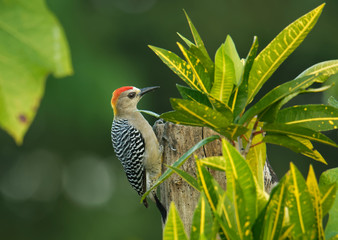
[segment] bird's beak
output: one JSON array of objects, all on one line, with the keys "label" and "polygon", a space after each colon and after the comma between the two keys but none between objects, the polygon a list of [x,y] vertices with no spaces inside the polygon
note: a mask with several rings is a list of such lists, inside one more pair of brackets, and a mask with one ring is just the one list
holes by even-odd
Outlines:
[{"label": "bird's beak", "polygon": [[140,89],[141,90],[139,94],[140,98],[141,97],[145,94],[149,92],[153,91],[161,87],[157,86],[153,86],[155,87],[148,87]]}]

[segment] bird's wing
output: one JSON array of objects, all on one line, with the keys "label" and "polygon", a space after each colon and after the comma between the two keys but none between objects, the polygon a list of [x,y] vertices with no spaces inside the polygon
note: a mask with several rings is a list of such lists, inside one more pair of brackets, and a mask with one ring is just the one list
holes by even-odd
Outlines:
[{"label": "bird's wing", "polygon": [[143,161],[145,151],[145,147],[144,140],[140,131],[135,128],[129,124],[127,120],[114,120],[112,125],[111,134],[113,146],[117,157],[121,162],[123,166],[127,176],[129,182],[139,195],[143,195],[146,189],[145,174],[144,166]]}]

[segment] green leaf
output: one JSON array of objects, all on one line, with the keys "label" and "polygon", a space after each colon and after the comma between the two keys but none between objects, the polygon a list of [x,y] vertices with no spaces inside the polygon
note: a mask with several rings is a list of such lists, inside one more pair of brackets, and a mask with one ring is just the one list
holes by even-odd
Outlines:
[{"label": "green leaf", "polygon": [[315,141],[330,145],[334,147],[338,147],[336,143],[323,134],[307,128],[300,127],[279,123],[273,123],[271,124],[265,124],[263,127],[263,131],[280,134],[290,135],[307,139],[313,141]]},{"label": "green leaf", "polygon": [[331,106],[336,107],[334,108],[338,108],[338,101],[332,96],[330,96],[328,100],[328,104]]},{"label": "green leaf", "polygon": [[295,106],[283,109],[277,114],[276,122],[280,123],[284,123],[290,125],[304,127],[312,129],[316,131],[326,131],[336,129],[338,128],[338,109],[334,107],[325,105],[302,105],[300,106]]},{"label": "green leaf", "polygon": [[258,92],[262,86],[270,77],[280,65],[300,44],[305,38],[316,23],[320,15],[325,4],[320,5],[320,6],[308,13],[298,19],[285,28],[277,37],[272,40],[269,44],[256,58],[251,71],[248,83],[249,84],[248,93],[248,102],[251,102],[254,97]]},{"label": "green leaf", "polygon": [[208,54],[203,42],[200,36],[192,22],[189,17],[187,13],[184,11],[185,14],[191,31],[195,42],[196,47],[202,52],[204,56],[210,59],[209,54]]},{"label": "green leaf", "polygon": [[249,74],[251,70],[253,63],[257,53],[258,47],[259,46],[257,37],[255,36],[251,47],[245,62],[244,68],[243,77],[242,81],[238,89],[237,97],[234,99],[235,103],[234,112],[234,116],[235,118],[243,112],[246,106],[248,93],[248,82]]},{"label": "green leaf", "polygon": [[209,92],[211,88],[212,82],[210,78],[210,73],[209,73],[207,68],[204,67],[199,59],[197,58],[187,50],[179,43],[177,43],[182,53],[190,67],[191,68],[187,67],[189,70],[190,68],[194,75],[194,78],[202,92]]},{"label": "green leaf", "polygon": [[[331,196],[327,195],[326,199],[331,198],[331,200],[335,197],[334,203],[329,212],[329,219],[326,226],[325,231],[325,235],[326,239],[328,239],[332,238],[338,234],[338,228],[337,230],[338,222],[338,196],[337,198],[338,192],[338,188],[336,187],[334,188],[336,189],[335,194],[336,196],[331,195]],[[320,175],[319,185],[322,186],[326,185],[327,186],[335,184],[335,186],[338,186],[338,169],[337,167],[328,170],[322,173],[321,177]],[[324,199],[325,195],[324,195],[321,202],[325,201]],[[321,205],[324,207],[324,203]],[[324,208],[323,212],[325,212]]]},{"label": "green leaf", "polygon": [[201,192],[198,204],[194,212],[190,237],[190,240],[212,239],[212,235],[213,219],[212,213],[207,201],[205,194]]},{"label": "green leaf", "polygon": [[223,114],[228,116],[226,117],[232,119],[233,117],[232,111],[231,110],[227,104],[221,101],[209,94],[208,93],[208,98],[214,109],[218,111],[219,112],[223,113]]},{"label": "green leaf", "polygon": [[318,80],[319,82],[323,82],[329,77],[334,74],[338,73],[338,60],[329,60],[331,61],[327,61],[319,63],[307,69],[300,74],[297,78],[310,75],[314,75],[319,74],[318,76]]},{"label": "green leaf", "polygon": [[152,46],[149,46],[150,49],[154,51],[156,55],[158,55],[161,60],[177,75],[187,84],[194,89],[200,90],[200,88],[199,84],[196,80],[193,72],[189,64],[178,56],[170,51],[160,48]]},{"label": "green leaf", "polygon": [[[243,72],[243,68],[244,68],[243,64],[239,56],[234,43],[230,35],[228,35],[224,44],[224,54],[228,56],[229,56],[232,61],[234,66],[235,76],[234,83],[235,85],[239,85],[240,84]],[[215,63],[216,65],[216,60]]]},{"label": "green leaf", "polygon": [[199,159],[199,162],[203,165],[217,170],[224,171],[226,170],[226,164],[225,160],[223,156],[211,156],[213,157],[208,157],[201,159]]},{"label": "green leaf", "polygon": [[319,88],[311,88],[299,90],[285,97],[272,105],[261,113],[259,117],[260,121],[270,122],[274,122],[276,119],[278,113],[282,106],[284,105],[292,99],[300,94],[307,93],[316,93],[325,91],[331,87],[333,85],[326,85],[328,86],[323,86]]},{"label": "green leaf", "polygon": [[322,163],[327,164],[325,160],[320,153],[316,150],[314,148],[311,142],[307,139],[302,138],[293,136],[289,136],[280,134],[268,134],[268,135],[264,137],[263,141],[267,143],[273,144],[281,146],[286,147],[297,153],[300,153]]},{"label": "green leaf", "polygon": [[262,227],[261,238],[259,239],[278,239],[282,231],[282,227],[283,223],[286,200],[287,188],[286,190],[285,177],[281,181],[273,190],[264,215],[264,220],[261,227]]},{"label": "green leaf", "polygon": [[[198,149],[208,143],[213,141],[220,138],[219,137],[218,135],[213,135],[202,140],[195,145],[191,148],[176,161],[172,166],[174,167],[178,167],[182,166],[187,159]],[[145,193],[143,195],[141,199],[141,203],[143,203],[143,201],[150,192],[157,187],[174,173],[173,172],[171,169],[167,169],[159,178],[153,186]]]},{"label": "green leaf", "polygon": [[212,106],[207,96],[207,95],[200,91],[187,87],[177,84],[176,85],[176,86],[183,99],[185,99],[197,102],[205,105],[209,107],[213,107]]},{"label": "green leaf", "polygon": [[315,79],[315,76],[305,76],[307,77],[298,78],[278,86],[269,92],[248,110],[247,110],[239,121],[242,124],[251,120],[251,118],[257,115],[270,106],[282,99],[293,93],[298,91],[299,90],[304,89],[312,85]]},{"label": "green leaf", "polygon": [[164,228],[163,235],[163,240],[188,240],[187,236],[186,235],[182,221],[176,208],[174,202],[171,202],[168,217]]},{"label": "green leaf", "polygon": [[221,187],[220,187],[209,172],[202,165],[198,159],[196,159],[196,167],[198,174],[200,182],[201,187],[203,190],[213,212],[215,213],[218,202],[219,196],[222,191]]},{"label": "green leaf", "polygon": [[[171,104],[173,108],[179,113],[183,113],[190,118],[194,122],[200,121],[201,126],[208,126],[213,129],[217,129],[221,127],[225,127],[230,124],[231,118],[229,118],[223,114],[209,107],[199,103],[187,100],[181,99],[171,99]],[[166,120],[172,121],[177,119],[169,119],[167,113],[163,113],[160,117]],[[178,119],[175,123],[181,123]],[[175,116],[173,113],[171,117]]]},{"label": "green leaf", "polygon": [[44,94],[45,84],[47,76],[52,73],[56,77],[65,77],[73,73],[68,45],[62,27],[56,18],[47,7],[43,0],[26,1],[22,0],[15,1],[0,1],[0,50],[1,54],[0,65],[0,128],[4,129],[8,134],[12,136],[18,145],[22,144],[24,136],[32,122],[39,107],[42,98]]},{"label": "green leaf", "polygon": [[240,235],[241,226],[240,221],[239,215],[237,214],[239,209],[235,207],[239,205],[233,203],[229,198],[227,194],[224,194],[220,196],[219,201],[217,207],[217,211],[215,215],[216,218],[221,228],[222,233],[226,236],[226,239],[236,240],[238,239],[242,239]]},{"label": "green leaf", "polygon": [[256,144],[259,144],[255,146],[250,148],[249,151],[246,156],[246,159],[251,169],[253,174],[257,181],[257,183],[259,187],[263,192],[264,190],[264,182],[263,169],[265,164],[266,158],[266,145],[265,143],[261,143],[263,140],[263,134],[258,134],[253,138],[252,142],[252,146]]},{"label": "green leaf", "polygon": [[225,52],[225,44],[222,44],[218,50],[217,51],[215,57],[215,62],[214,81],[213,86],[210,93],[212,96],[226,104],[228,103],[230,96],[231,95],[233,86],[236,82],[236,76],[234,64],[232,60]]},{"label": "green leaf", "polygon": [[239,185],[244,195],[244,200],[246,204],[242,206],[247,214],[246,219],[246,225],[252,226],[256,217],[257,211],[257,201],[256,184],[251,170],[247,162],[233,146],[227,141],[223,139],[223,155],[226,160],[226,165],[227,187],[227,193],[231,201],[235,201],[236,196],[232,194],[237,189],[233,189],[233,182],[236,181]]},{"label": "green leaf", "polygon": [[160,115],[154,112],[147,110],[138,110],[139,112],[147,114],[156,118],[159,118]]},{"label": "green leaf", "polygon": [[199,119],[191,118],[192,117],[188,114],[182,111],[170,111],[160,115],[160,118],[165,119],[163,120],[169,121],[176,124],[186,125],[193,126],[205,126]]},{"label": "green leaf", "polygon": [[303,237],[305,239],[311,239],[310,231],[316,223],[315,220],[314,206],[313,206],[310,194],[305,181],[302,175],[291,161],[290,166],[289,176],[287,186],[288,191],[287,198],[287,205],[289,212],[290,224],[294,226],[291,232],[292,235],[295,239]]},{"label": "green leaf", "polygon": [[325,216],[329,211],[333,204],[335,200],[336,194],[336,190],[337,186],[336,183],[330,184],[323,184],[321,181],[319,185],[319,186],[321,194],[321,203],[323,210],[323,216]]},{"label": "green leaf", "polygon": [[195,189],[199,191],[200,189],[199,185],[196,179],[192,176],[186,172],[178,168],[172,166],[168,166],[168,165],[166,166],[177,174],[183,179],[190,185],[195,188]]},{"label": "green leaf", "polygon": [[312,201],[312,203],[314,207],[316,224],[315,223],[315,228],[312,228],[313,236],[312,234],[312,239],[315,238],[321,240],[325,239],[324,235],[324,231],[322,221],[323,215],[321,203],[321,197],[320,192],[317,181],[312,165],[310,165],[309,171],[306,182]]},{"label": "green leaf", "polygon": [[193,43],[188,39],[179,33],[177,31],[178,36],[184,41],[189,48],[195,44]]}]

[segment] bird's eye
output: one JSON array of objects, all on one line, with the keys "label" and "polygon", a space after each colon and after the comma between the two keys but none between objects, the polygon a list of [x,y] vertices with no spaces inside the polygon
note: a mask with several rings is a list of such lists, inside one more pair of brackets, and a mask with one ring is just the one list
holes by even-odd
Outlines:
[{"label": "bird's eye", "polygon": [[134,92],[130,92],[128,95],[129,98],[131,99],[135,97],[136,93]]}]

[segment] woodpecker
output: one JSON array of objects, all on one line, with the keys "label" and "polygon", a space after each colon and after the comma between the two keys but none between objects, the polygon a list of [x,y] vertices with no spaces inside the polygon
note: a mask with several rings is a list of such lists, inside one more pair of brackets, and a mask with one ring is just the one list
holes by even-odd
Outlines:
[{"label": "woodpecker", "polygon": [[[141,89],[130,86],[126,86],[116,89],[113,93],[111,103],[114,114],[114,118],[111,131],[112,144],[116,155],[123,167],[128,180],[131,185],[141,197],[156,181],[161,173],[162,152],[155,134],[152,128],[137,108],[137,104],[143,95],[160,87],[149,87]],[[166,210],[157,197],[156,191],[152,191],[149,195],[150,199],[154,201],[162,216],[163,222],[166,220]],[[148,206],[146,198],[143,203],[147,208]]]}]

